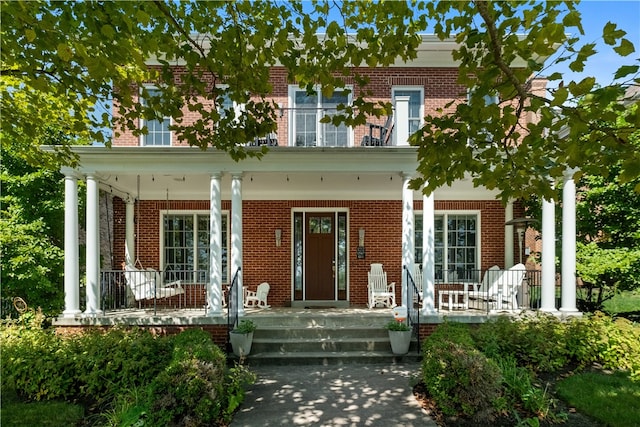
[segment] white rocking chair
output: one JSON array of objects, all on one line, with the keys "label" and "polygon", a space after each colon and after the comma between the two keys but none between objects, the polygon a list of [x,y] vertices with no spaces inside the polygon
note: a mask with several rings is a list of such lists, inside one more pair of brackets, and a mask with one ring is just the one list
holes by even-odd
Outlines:
[{"label": "white rocking chair", "polygon": [[395,289],[395,282],[388,284],[387,281],[387,275],[380,263],[371,263],[371,269],[368,273],[368,305],[370,309],[375,307],[377,304],[381,304],[385,307],[392,308],[396,306]]},{"label": "white rocking chair", "polygon": [[257,290],[255,292],[247,290],[246,289],[244,305],[247,308],[251,307],[258,308],[268,308],[271,306],[267,304],[267,297],[269,292],[270,286],[266,281],[257,286]]},{"label": "white rocking chair", "polygon": [[165,298],[185,293],[184,287],[182,288],[180,280],[163,285],[161,284],[159,271],[151,269],[141,270],[127,264],[124,269],[124,273],[125,279],[136,300]]}]

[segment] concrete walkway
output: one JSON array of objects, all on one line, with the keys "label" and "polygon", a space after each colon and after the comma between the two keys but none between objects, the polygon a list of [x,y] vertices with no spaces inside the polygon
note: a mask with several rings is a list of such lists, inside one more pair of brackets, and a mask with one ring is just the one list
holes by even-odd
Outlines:
[{"label": "concrete walkway", "polygon": [[436,423],[428,416],[415,399],[412,392],[413,378],[420,374],[420,363],[410,362],[401,364],[367,365],[363,364],[288,366],[262,366],[250,367],[258,376],[256,383],[249,388],[245,400],[231,422],[231,427],[252,426],[310,425],[321,426],[366,426],[403,427],[424,426],[437,427]]}]

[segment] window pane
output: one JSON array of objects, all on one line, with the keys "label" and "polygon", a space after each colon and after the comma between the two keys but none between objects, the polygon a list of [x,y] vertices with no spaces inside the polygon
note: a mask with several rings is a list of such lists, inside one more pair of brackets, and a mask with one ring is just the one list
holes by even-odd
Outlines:
[{"label": "window pane", "polygon": [[346,213],[342,212],[338,214],[338,243],[337,266],[337,270],[338,290],[346,291],[347,273],[347,222]]},{"label": "window pane", "polygon": [[302,291],[303,255],[303,214],[297,211],[294,215],[294,287],[296,291]]},{"label": "window pane", "polygon": [[422,91],[418,89],[399,89],[394,91],[394,97],[403,96],[409,96],[409,115],[408,119],[409,125],[409,133],[412,134],[418,130],[421,122],[422,116],[421,112],[423,103],[422,95]]},{"label": "window pane", "polygon": [[[209,215],[193,214],[173,214],[165,215],[164,222],[165,227],[164,236],[164,268],[168,273],[168,278],[175,280],[179,279],[199,283],[206,283],[208,279],[210,263],[209,244],[210,235],[209,224]],[[228,220],[226,215],[222,215],[222,283],[228,283],[227,254],[227,226]]]},{"label": "window pane", "polygon": [[317,96],[313,95],[308,95],[303,91],[297,91],[296,90],[294,100],[295,134],[296,146],[312,146],[316,145],[317,101]]},{"label": "window pane", "polygon": [[[144,120],[143,125],[147,127],[148,132],[143,138],[142,144],[146,146],[169,146],[171,143],[171,137],[169,129],[170,122],[170,118],[165,117],[164,119],[156,119]],[[149,96],[155,98],[161,96],[161,91],[158,89],[147,89]],[[141,103],[145,104],[144,98],[141,98]]]},{"label": "window pane", "polygon": [[332,228],[331,226],[332,222],[332,218],[322,217],[321,220],[321,233],[325,234],[329,234],[332,233]]}]

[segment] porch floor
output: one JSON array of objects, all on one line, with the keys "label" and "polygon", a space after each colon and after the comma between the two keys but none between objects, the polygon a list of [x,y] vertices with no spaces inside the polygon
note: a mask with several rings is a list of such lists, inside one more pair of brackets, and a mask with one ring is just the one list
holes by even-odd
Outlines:
[{"label": "porch floor", "polygon": [[[120,310],[108,311],[98,316],[82,316],[71,318],[61,317],[54,319],[53,326],[107,326],[114,325],[133,326],[174,325],[178,326],[193,325],[218,325],[227,324],[227,310],[223,309],[222,315],[214,316],[209,315],[204,309],[163,309],[156,312],[152,309],[126,309]],[[387,308],[375,308],[371,309],[363,307],[333,308],[311,308],[274,307],[266,309],[246,308],[244,318],[254,319],[257,323],[270,322],[282,317],[305,318],[343,318],[356,317],[381,319],[382,318],[392,319],[392,310]],[[443,310],[427,315],[420,313],[419,320],[421,324],[436,324],[443,323],[445,319],[465,323],[483,323],[489,319],[501,316],[520,316],[524,310],[487,312],[486,310],[468,309],[466,310]]]}]

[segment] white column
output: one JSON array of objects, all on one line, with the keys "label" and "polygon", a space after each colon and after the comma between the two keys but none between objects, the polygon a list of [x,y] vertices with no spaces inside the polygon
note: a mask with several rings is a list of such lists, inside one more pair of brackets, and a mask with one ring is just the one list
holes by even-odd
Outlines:
[{"label": "white column", "polygon": [[576,192],[575,183],[573,177],[575,170],[566,170],[564,176],[563,194],[562,205],[562,255],[561,276],[562,280],[561,289],[561,306],[560,311],[568,313],[578,313],[576,305]]},{"label": "white column", "polygon": [[232,174],[232,186],[231,190],[232,194],[231,229],[231,264],[230,279],[231,281],[238,270],[237,292],[236,292],[238,308],[238,312],[240,316],[244,316],[243,295],[243,281],[242,264],[243,260],[242,233],[242,174]]},{"label": "white column", "polygon": [[135,248],[135,231],[134,227],[135,219],[135,199],[128,197],[125,201],[126,205],[125,218],[125,260],[127,264],[134,265],[136,257]]},{"label": "white column", "polygon": [[[413,190],[409,188],[409,183],[411,179],[410,175],[405,174],[403,177],[402,204],[402,265],[408,268],[410,272],[413,272],[414,260],[414,227],[413,196]],[[404,270],[402,270],[402,302],[400,305],[407,307],[407,310],[413,306],[412,301],[408,301],[408,281]]]},{"label": "white column", "polygon": [[64,230],[65,234],[64,241],[64,277],[65,309],[62,314],[63,317],[70,318],[75,317],[81,313],[79,306],[79,255],[78,232],[78,208],[77,185],[77,179],[70,175],[65,175],[65,209]]},{"label": "white column", "polygon": [[99,230],[99,192],[98,183],[94,175],[87,175],[86,180],[87,191],[86,204],[86,305],[85,316],[94,316],[100,314],[99,298],[100,296],[100,274],[99,261],[100,257]]},{"label": "white column", "polygon": [[435,212],[434,195],[432,192],[429,196],[423,195],[423,283],[421,284],[423,292],[423,298],[422,313],[426,315],[436,314],[435,305]]},{"label": "white column", "polygon": [[[505,252],[505,268],[511,268],[514,264],[514,225],[506,225],[505,228],[504,250]],[[513,203],[510,199],[505,208],[505,223],[513,219]]]},{"label": "white column", "polygon": [[552,312],[556,312],[555,301],[555,278],[556,274],[555,267],[555,202],[543,199],[542,204],[542,253],[541,257],[542,267],[541,300],[541,311]]},{"label": "white column", "polygon": [[410,97],[406,96],[399,96],[394,99],[395,104],[394,107],[394,131],[395,145],[401,146],[405,146],[409,145],[408,139],[409,135],[409,123],[408,119],[409,115],[409,103]]},{"label": "white column", "polygon": [[210,257],[209,261],[210,267],[210,274],[207,292],[207,298],[208,316],[218,316],[222,315],[222,224],[221,201],[221,174],[217,173],[210,176],[210,238],[209,247]]}]

